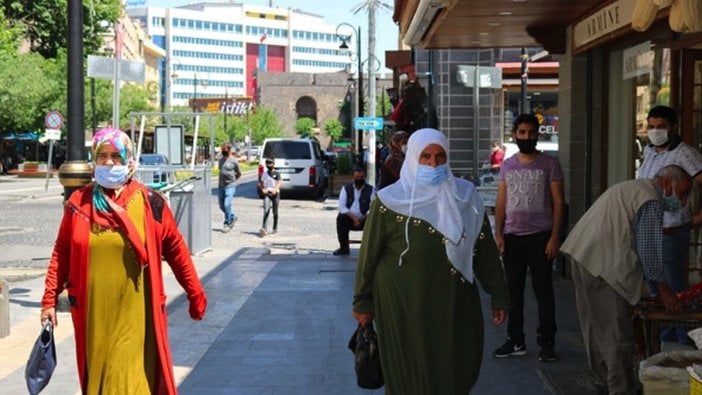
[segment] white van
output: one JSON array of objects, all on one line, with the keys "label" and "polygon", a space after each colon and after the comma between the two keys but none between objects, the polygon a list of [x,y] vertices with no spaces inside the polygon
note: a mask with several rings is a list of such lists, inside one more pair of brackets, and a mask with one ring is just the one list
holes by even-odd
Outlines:
[{"label": "white van", "polygon": [[321,149],[318,141],[314,139],[302,138],[270,138],[265,140],[261,148],[261,155],[259,161],[258,173],[260,177],[265,169],[265,158],[275,158],[275,168],[281,175],[282,182],[281,187],[281,193],[289,192],[303,194],[316,198],[323,196],[327,183],[328,175],[325,156]]}]

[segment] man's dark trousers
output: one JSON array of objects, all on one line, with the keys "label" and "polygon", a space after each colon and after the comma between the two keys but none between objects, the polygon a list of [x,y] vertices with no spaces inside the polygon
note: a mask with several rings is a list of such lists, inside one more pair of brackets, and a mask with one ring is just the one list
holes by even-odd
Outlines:
[{"label": "man's dark trousers", "polygon": [[505,243],[504,264],[506,278],[510,294],[510,307],[507,330],[510,338],[516,343],[520,344],[524,342],[524,297],[527,269],[531,272],[532,285],[538,306],[539,324],[537,331],[537,344],[541,345],[545,342],[553,343],[556,331],[555,312],[555,304],[552,277],[552,262],[545,256],[545,248],[550,236],[550,232],[542,232],[534,234],[520,236],[508,234],[504,236]]},{"label": "man's dark trousers", "polygon": [[359,226],[355,226],[353,220],[348,215],[344,214],[338,214],[336,221],[337,234],[340,247],[341,251],[349,251],[349,233],[351,230],[358,231],[362,231],[365,221],[365,216],[361,221]]}]

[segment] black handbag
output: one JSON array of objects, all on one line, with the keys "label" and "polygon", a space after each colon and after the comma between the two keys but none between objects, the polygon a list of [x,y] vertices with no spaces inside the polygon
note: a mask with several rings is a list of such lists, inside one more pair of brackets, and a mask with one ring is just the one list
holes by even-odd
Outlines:
[{"label": "black handbag", "polygon": [[383,386],[384,382],[379,355],[378,342],[377,335],[371,322],[365,327],[359,326],[351,337],[348,346],[355,356],[355,368],[358,386],[365,389],[377,389]]},{"label": "black handbag", "polygon": [[53,325],[47,320],[44,324],[30,354],[25,371],[25,378],[28,390],[31,395],[39,394],[48,383],[53,373],[57,363],[56,352],[53,333]]}]

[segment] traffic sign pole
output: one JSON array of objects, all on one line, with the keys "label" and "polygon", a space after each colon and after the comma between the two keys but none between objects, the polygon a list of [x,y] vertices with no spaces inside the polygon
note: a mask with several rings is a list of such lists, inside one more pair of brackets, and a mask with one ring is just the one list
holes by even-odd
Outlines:
[{"label": "traffic sign pole", "polygon": [[51,138],[50,142],[47,165],[47,170],[45,182],[45,192],[48,192],[49,180],[50,176],[52,172],[52,162],[53,150],[54,140],[52,139]]}]

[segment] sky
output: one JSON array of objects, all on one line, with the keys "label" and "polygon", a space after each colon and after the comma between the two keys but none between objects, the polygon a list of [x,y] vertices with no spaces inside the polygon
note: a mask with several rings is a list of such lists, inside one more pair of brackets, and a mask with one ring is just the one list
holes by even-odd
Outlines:
[{"label": "sky", "polygon": [[[337,25],[344,22],[361,28],[361,35],[362,59],[365,60],[368,56],[368,34],[369,30],[367,12],[363,10],[354,15],[353,10],[357,4],[361,4],[363,0],[275,0],[271,1],[263,0],[238,0],[237,3],[242,3],[263,6],[268,6],[271,2],[274,7],[286,8],[290,7],[322,16],[327,23]],[[391,74],[390,70],[384,68],[384,51],[397,49],[397,27],[392,20],[392,10],[379,7],[376,13],[376,47],[375,52],[381,63],[378,74]],[[167,7],[174,7],[206,1],[186,0],[146,0],[146,6]],[[393,0],[382,1],[392,8]],[[355,42],[349,46],[354,50]],[[345,29],[339,32],[347,33]],[[364,69],[368,67],[364,65]]]}]

